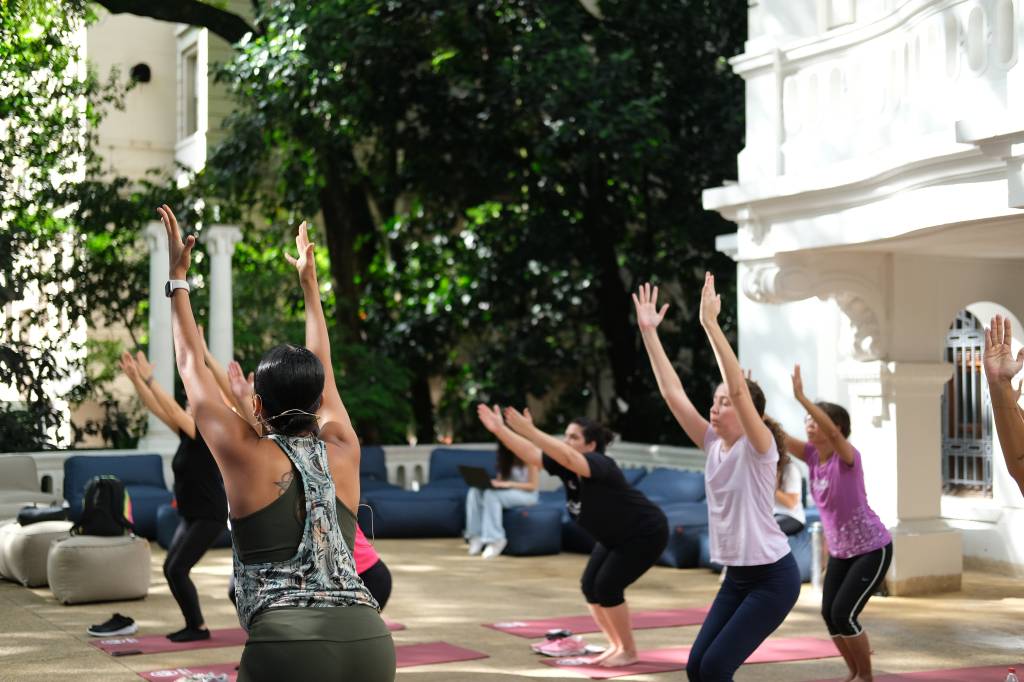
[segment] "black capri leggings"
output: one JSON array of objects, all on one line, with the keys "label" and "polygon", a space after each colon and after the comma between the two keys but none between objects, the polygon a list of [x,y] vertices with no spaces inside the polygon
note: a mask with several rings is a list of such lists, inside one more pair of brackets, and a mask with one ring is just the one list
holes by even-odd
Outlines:
[{"label": "black capri leggings", "polygon": [[197,629],[204,623],[195,586],[189,576],[190,571],[217,539],[226,527],[224,522],[205,519],[191,519],[183,518],[177,527],[163,565],[163,572],[171,591],[181,610],[188,628]]},{"label": "black capri leggings", "polygon": [[830,556],[823,586],[822,615],[831,636],[853,637],[861,634],[864,630],[857,619],[869,599],[884,579],[892,559],[892,542],[872,552],[845,559]]},{"label": "black capri leggings", "polygon": [[599,543],[595,545],[581,578],[582,591],[588,603],[595,604],[609,609],[625,602],[624,589],[642,576],[659,558],[667,545],[668,539],[667,524],[656,532],[639,537],[611,548],[606,547]]}]

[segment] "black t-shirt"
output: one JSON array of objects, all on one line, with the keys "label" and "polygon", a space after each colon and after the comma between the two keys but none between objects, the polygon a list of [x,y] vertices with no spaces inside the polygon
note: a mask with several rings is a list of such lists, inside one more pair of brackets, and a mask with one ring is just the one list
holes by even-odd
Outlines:
[{"label": "black t-shirt", "polygon": [[191,519],[206,519],[226,522],[228,514],[226,496],[221,475],[210,450],[197,429],[195,439],[190,438],[183,432],[179,432],[180,443],[172,461],[172,469],[174,473],[174,492],[180,516]]},{"label": "black t-shirt", "polygon": [[615,547],[632,539],[660,533],[667,533],[667,521],[663,512],[642,493],[629,485],[615,461],[603,453],[593,452],[584,454],[590,468],[591,476],[583,479],[546,454],[542,458],[544,470],[560,478],[565,486],[568,510],[571,516],[600,543],[607,547]]}]

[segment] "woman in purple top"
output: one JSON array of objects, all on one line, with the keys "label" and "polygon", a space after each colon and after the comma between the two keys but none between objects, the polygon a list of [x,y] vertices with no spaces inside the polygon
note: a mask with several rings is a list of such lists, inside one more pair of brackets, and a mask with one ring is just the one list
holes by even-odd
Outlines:
[{"label": "woman in purple top", "polygon": [[729,682],[738,668],[784,620],[800,595],[800,576],[786,538],[774,518],[773,510],[783,432],[765,417],[765,397],[757,384],[745,378],[737,359],[717,321],[722,303],[715,291],[713,276],[706,272],[699,317],[715,353],[723,383],[716,388],[709,421],[700,414],[689,399],[658,338],[657,327],[664,317],[668,305],[657,308],[657,289],[645,284],[634,298],[639,328],[662,396],[687,435],[706,451],[705,475],[711,560],[728,567],[721,587],[691,649],[686,666],[690,682]]},{"label": "woman in purple top", "polygon": [[805,422],[807,442],[786,435],[786,448],[791,454],[803,458],[808,466],[811,493],[820,513],[830,555],[823,587],[822,614],[833,640],[850,668],[847,682],[870,682],[872,678],[869,638],[857,619],[867,601],[884,579],[892,558],[892,537],[867,502],[861,454],[847,440],[850,433],[850,416],[841,406],[825,402],[811,402],[804,393],[800,368],[797,364],[792,377],[794,396],[808,412]]}]

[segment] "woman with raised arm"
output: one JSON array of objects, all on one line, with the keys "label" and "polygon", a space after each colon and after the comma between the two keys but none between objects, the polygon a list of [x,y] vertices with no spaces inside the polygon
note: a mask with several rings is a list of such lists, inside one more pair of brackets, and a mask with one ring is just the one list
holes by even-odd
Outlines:
[{"label": "woman with raised arm", "polygon": [[[306,347],[278,346],[265,353],[255,373],[252,411],[261,425],[263,437],[220,401],[216,380],[203,361],[203,349],[192,313],[186,280],[195,237],[183,240],[173,213],[166,205],[158,209],[167,234],[171,280],[165,289],[171,298],[176,362],[198,424],[222,473],[231,510],[238,616],[248,635],[238,675],[241,682],[284,679],[392,681],[395,673],[394,644],[374,600],[357,574],[352,555],[359,490],[359,443],[334,381],[327,330],[315,270],[312,246],[303,223],[297,236],[298,258],[287,257],[297,270],[304,295],[306,315]],[[302,520],[301,536],[294,536],[296,512]]]},{"label": "woman with raised arm", "polygon": [[131,381],[144,405],[179,437],[179,445],[172,461],[173,488],[177,509],[181,519],[175,531],[163,565],[164,576],[185,620],[185,627],[166,636],[173,642],[182,642],[208,639],[210,635],[201,610],[197,591],[189,573],[225,530],[228,512],[224,488],[218,468],[209,449],[197,427],[188,403],[184,409],[153,379],[153,369],[143,353],[138,352],[135,359],[126,351],[121,357],[120,365],[123,372]]},{"label": "woman with raised arm", "polygon": [[[502,515],[505,508],[535,505],[539,497],[539,464],[527,462],[519,458],[499,437],[497,455],[497,477],[491,480],[492,489],[469,487],[466,499],[466,527],[465,536],[468,541],[468,554],[489,559],[500,555],[507,544]],[[500,413],[492,412],[482,405],[478,407],[478,417],[489,431],[495,420],[501,422]]]},{"label": "woman with raised arm", "polygon": [[868,600],[884,580],[892,558],[892,538],[885,526],[868,504],[861,455],[848,440],[850,432],[850,416],[844,408],[832,403],[810,401],[804,392],[800,366],[796,364],[792,377],[793,395],[807,412],[805,423],[807,442],[786,435],[786,448],[794,455],[800,457],[808,464],[811,494],[819,510],[829,553],[828,563],[823,585],[821,613],[830,634],[850,670],[846,681],[869,682],[873,679],[870,643],[858,617]]},{"label": "woman with raised arm", "polygon": [[[523,414],[510,407],[503,412],[509,428],[501,427],[497,418],[488,417],[484,424],[518,456],[529,463],[541,465],[547,472],[560,478],[565,486],[568,511],[581,527],[592,535],[597,542],[581,578],[581,586],[591,614],[610,644],[608,649],[589,663],[609,667],[629,666],[639,660],[624,590],[643,575],[660,557],[668,542],[668,526],[665,514],[642,493],[631,486],[614,460],[603,452],[613,435],[599,423],[584,417],[574,419],[566,428],[563,441],[551,436],[536,428],[528,409]],[[486,418],[485,407],[479,414]]]},{"label": "woman with raised arm", "polygon": [[[389,600],[393,585],[391,572],[357,524],[352,552],[357,572],[382,612]],[[251,371],[247,378],[237,361],[230,362],[226,370],[216,364],[212,364],[208,361],[208,365],[217,377],[218,384],[227,386],[238,413],[247,417],[254,429],[259,430],[259,424],[251,411],[254,375]],[[293,534],[296,538],[301,538],[302,530],[302,519],[300,514],[295,514]],[[233,604],[236,600],[233,576],[230,582],[228,595]],[[223,376],[218,375],[223,371]]]},{"label": "woman with raised arm", "polygon": [[1008,471],[1024,495],[1024,416],[1018,404],[1021,390],[1013,388],[1011,381],[1024,367],[1024,348],[1020,349],[1015,356],[1012,351],[1012,328],[1010,319],[997,314],[992,319],[985,335],[984,364],[997,434]]},{"label": "woman with raised arm", "polygon": [[662,396],[689,438],[702,447],[706,454],[705,475],[711,560],[728,568],[717,595],[691,649],[687,665],[688,679],[697,682],[727,681],[758,646],[781,624],[795,603],[800,591],[800,575],[787,541],[772,515],[782,435],[776,425],[765,417],[765,397],[758,384],[746,378],[717,320],[721,305],[711,273],[706,273],[698,317],[711,343],[723,381],[716,389],[708,421],[698,412],[689,399],[658,338],[657,331],[669,304],[657,307],[658,290],[645,283],[634,296],[638,325]]}]

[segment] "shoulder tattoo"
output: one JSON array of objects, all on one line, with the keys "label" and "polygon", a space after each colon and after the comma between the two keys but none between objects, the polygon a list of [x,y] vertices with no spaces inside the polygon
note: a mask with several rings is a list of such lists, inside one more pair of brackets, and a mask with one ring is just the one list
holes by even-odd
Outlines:
[{"label": "shoulder tattoo", "polygon": [[293,470],[288,470],[282,475],[280,479],[274,482],[274,484],[279,490],[279,497],[285,493],[294,478]]}]

